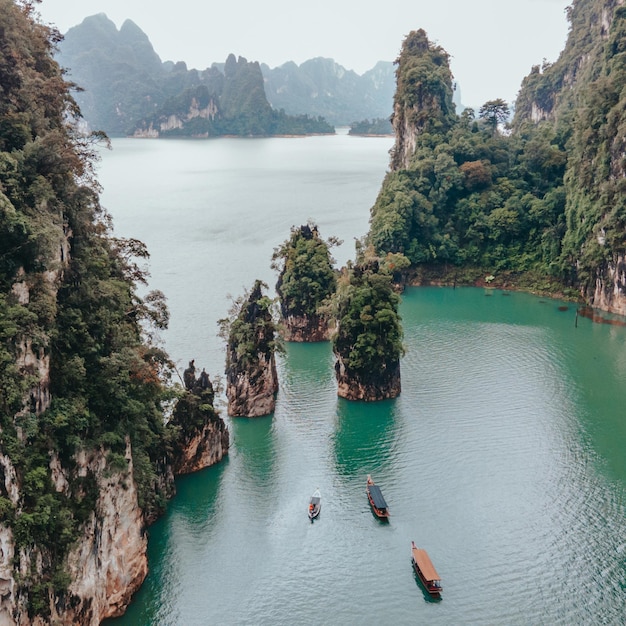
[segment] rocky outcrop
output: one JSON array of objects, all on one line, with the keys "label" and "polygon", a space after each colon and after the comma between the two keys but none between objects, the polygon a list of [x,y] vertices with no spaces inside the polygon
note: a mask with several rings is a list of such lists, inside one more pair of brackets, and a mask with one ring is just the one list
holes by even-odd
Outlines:
[{"label": "rocky outcrop", "polygon": [[233,369],[227,371],[227,388],[226,393],[228,401],[228,415],[233,416],[257,417],[272,414],[275,409],[275,400],[278,389],[278,379],[274,355],[269,357],[262,353],[257,355],[255,365],[243,371],[237,371]]},{"label": "rocky outcrop", "polygon": [[328,341],[332,332],[332,328],[327,318],[319,316],[295,315],[290,315],[282,319],[281,330],[281,334],[285,341],[294,342],[313,342]]},{"label": "rocky outcrop", "polygon": [[278,390],[278,379],[275,360],[276,340],[276,326],[273,320],[270,301],[261,291],[268,286],[257,279],[251,291],[234,305],[231,320],[225,320],[226,326],[222,331],[227,334],[226,367],[226,393],[228,401],[228,416],[257,417],[273,413],[275,406],[275,397]]},{"label": "rocky outcrop", "polygon": [[593,292],[588,299],[589,303],[594,307],[607,311],[611,313],[626,316],[626,257],[623,255],[618,255],[613,262],[608,265],[597,272],[593,290]]},{"label": "rocky outcrop", "polygon": [[375,401],[394,398],[401,394],[401,383],[400,364],[399,360],[389,364],[376,380],[366,381],[360,378],[358,374],[350,373],[347,369],[341,356],[337,356],[335,367],[336,378],[338,387],[337,395],[348,400]]},{"label": "rocky outcrop", "polygon": [[394,99],[392,122],[396,140],[391,152],[391,170],[408,169],[416,148],[418,136],[432,127],[440,128],[449,126],[455,115],[455,107],[453,100],[452,74],[449,68],[449,56],[441,47],[430,43],[424,30],[420,29],[409,34],[404,41],[398,62],[396,93]]},{"label": "rocky outcrop", "polygon": [[329,248],[340,243],[335,237],[326,241],[321,238],[317,226],[310,222],[299,227],[292,227],[290,237],[280,246],[276,248],[272,257],[272,267],[280,272],[276,287],[279,298],[281,316],[280,333],[285,341],[304,342],[315,342],[329,340],[332,330],[328,304],[336,289],[336,274]]},{"label": "rocky outcrop", "polygon": [[336,359],[335,372],[338,388],[338,396],[351,400],[375,401],[397,397],[401,393],[400,358],[403,354],[402,341],[402,329],[398,313],[399,297],[393,290],[392,276],[381,271],[377,259],[371,259],[344,270],[340,278],[336,305],[337,315],[337,329],[333,336],[333,351]]},{"label": "rocky outcrop", "polygon": [[174,450],[172,468],[176,475],[188,474],[210,466],[222,460],[229,450],[229,431],[225,424],[213,407],[214,399],[214,390],[208,375],[204,369],[196,379],[193,359],[184,373],[184,381],[187,393],[177,401],[172,418],[169,423],[169,427],[179,429],[179,435]]}]

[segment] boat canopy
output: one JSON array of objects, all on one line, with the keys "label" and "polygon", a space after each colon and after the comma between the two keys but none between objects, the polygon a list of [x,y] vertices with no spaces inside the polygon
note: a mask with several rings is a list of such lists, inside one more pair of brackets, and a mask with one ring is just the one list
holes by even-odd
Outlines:
[{"label": "boat canopy", "polygon": [[382,510],[387,509],[387,504],[384,498],[380,489],[377,485],[368,485],[369,491],[372,500],[374,505],[377,509]]},{"label": "boat canopy", "polygon": [[415,562],[424,577],[428,581],[437,581],[441,580],[439,575],[435,569],[427,553],[424,549],[413,547],[412,550],[412,555]]}]

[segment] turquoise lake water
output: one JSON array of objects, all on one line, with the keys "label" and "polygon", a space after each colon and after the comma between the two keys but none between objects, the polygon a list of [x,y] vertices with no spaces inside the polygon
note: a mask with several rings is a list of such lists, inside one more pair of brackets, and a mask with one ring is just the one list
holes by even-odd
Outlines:
[{"label": "turquoise lake water", "polygon": [[[125,615],[107,625],[367,624],[623,624],[626,593],[626,328],[577,319],[575,305],[525,294],[470,288],[412,288],[403,293],[401,306],[406,352],[402,362],[402,394],[395,400],[369,404],[337,399],[330,344],[290,345],[278,364],[280,385],[275,415],[251,420],[227,418],[232,448],[225,462],[176,481],[178,491],[165,516],[150,528],[149,576]],[[214,376],[223,372],[224,355],[215,323],[228,312],[228,293],[236,297],[258,277],[267,282],[272,293],[276,277],[268,266],[273,248],[289,236],[289,227],[314,219],[324,237],[336,234],[347,242],[334,254],[340,264],[353,256],[353,239],[366,233],[369,213],[387,166],[391,138],[367,139],[342,136],[299,139],[219,140],[206,142],[117,140],[99,168],[104,201],[121,235],[142,238],[151,250],[151,286],[167,293],[173,322],[162,340],[181,368],[192,358]],[[410,541],[427,549],[444,582],[441,601],[431,601],[410,568]],[[367,473],[380,485],[391,510],[390,523],[381,523],[372,514],[364,491]],[[313,524],[306,515],[308,498],[317,486],[322,492],[322,514]]]}]

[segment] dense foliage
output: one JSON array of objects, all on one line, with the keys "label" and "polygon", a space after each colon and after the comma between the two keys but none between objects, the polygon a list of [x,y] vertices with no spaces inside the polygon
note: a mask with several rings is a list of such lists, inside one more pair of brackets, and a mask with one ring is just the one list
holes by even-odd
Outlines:
[{"label": "dense foliage", "polygon": [[220,320],[220,335],[226,342],[227,347],[226,362],[226,372],[229,379],[235,379],[238,373],[249,373],[255,370],[261,356],[266,362],[270,362],[275,352],[281,349],[273,314],[273,301],[262,292],[268,286],[260,280],[256,280],[250,292],[245,293],[233,302],[228,318]]},{"label": "dense foliage", "polygon": [[414,265],[432,263],[481,266],[492,270],[528,270],[540,268],[548,272],[559,259],[565,197],[562,180],[566,159],[550,128],[532,128],[511,138],[493,132],[492,125],[476,122],[471,111],[466,111],[450,129],[443,132],[421,133],[417,136],[416,149],[408,168],[392,171],[387,175],[372,211],[369,239],[379,254],[402,253]]},{"label": "dense foliage", "polygon": [[313,317],[321,314],[321,306],[334,293],[336,285],[336,277],[330,252],[330,247],[335,244],[336,240],[325,241],[321,239],[316,224],[307,224],[291,230],[291,237],[275,250],[272,258],[273,268],[280,271],[276,289],[279,295],[282,317],[286,318],[292,315]]},{"label": "dense foliage", "polygon": [[[35,549],[41,554],[41,574],[35,568],[18,581],[29,597],[31,613],[45,612],[47,591],[63,589],[69,582],[62,568],[63,557],[80,532],[82,522],[93,513],[98,491],[93,474],[78,478],[74,472],[76,451],[98,449],[108,451],[108,468],[110,472],[127,471],[126,441],[132,444],[134,474],[142,508],[148,518],[165,505],[156,469],[162,461],[173,435],[164,424],[163,403],[172,396],[166,384],[172,367],[167,356],[152,340],[151,330],[166,327],[168,318],[162,294],[137,295],[137,285],[146,278],[136,260],[148,257],[144,245],[137,241],[112,238],[109,220],[99,204],[97,184],[92,174],[95,137],[80,137],[75,128],[80,115],[52,53],[59,34],[34,20],[32,2],[0,1],[0,297],[0,454],[14,470],[21,489],[17,503],[6,490],[6,481],[0,481],[0,507],[3,523],[12,525],[17,546],[16,572],[24,555]],[[51,455],[58,457],[71,481],[65,490],[57,491],[51,479]]]},{"label": "dense foliage", "polygon": [[395,370],[403,352],[401,320],[398,313],[399,297],[393,289],[391,276],[386,272],[380,270],[378,262],[373,259],[342,270],[334,300],[334,308],[337,321],[337,328],[332,340],[334,353],[339,356],[350,377],[363,383],[376,383],[384,379],[385,373]]},{"label": "dense foliage", "polygon": [[371,120],[367,119],[357,122],[353,122],[350,126],[349,135],[389,135],[393,134],[393,128],[389,118],[375,118]]},{"label": "dense foliage", "polygon": [[[451,86],[446,54],[428,42],[420,32],[409,35],[398,60],[394,123],[398,135],[392,158],[392,170],[387,176],[371,213],[371,226],[368,241],[379,254],[394,253],[406,256],[413,268],[437,265],[455,273],[474,267],[490,273],[506,272],[535,277],[536,287],[544,280],[582,291],[593,289],[595,277],[626,251],[626,164],[623,158],[626,141],[626,9],[609,0],[576,0],[567,12],[572,26],[565,49],[556,63],[534,67],[522,84],[511,129],[507,128],[508,104],[499,99],[484,103],[477,117],[471,108],[451,116],[445,95]],[[413,138],[415,148],[405,162],[403,149]]]}]

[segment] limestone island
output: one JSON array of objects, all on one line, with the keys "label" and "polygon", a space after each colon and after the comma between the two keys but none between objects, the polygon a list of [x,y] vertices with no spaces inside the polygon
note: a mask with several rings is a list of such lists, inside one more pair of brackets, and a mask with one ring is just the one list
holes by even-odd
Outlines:
[{"label": "limestone island", "polygon": [[402,341],[402,331],[398,312],[399,296],[394,292],[391,275],[381,270],[377,260],[369,260],[344,269],[339,279],[334,305],[337,319],[337,328],[333,338],[333,350],[336,358],[335,369],[339,396],[351,400],[375,401],[397,397],[401,391],[400,358],[403,352]]},{"label": "limestone island", "polygon": [[334,293],[336,286],[336,273],[333,267],[333,260],[330,254],[330,247],[339,243],[334,237],[325,242],[320,236],[317,226],[311,223],[292,228],[290,238],[274,251],[272,259],[272,267],[280,272],[276,287],[280,302],[281,320],[280,331],[284,340],[295,342],[316,342],[329,340],[331,330],[329,310],[325,305]]},{"label": "limestone island", "polygon": [[233,303],[229,318],[220,320],[221,336],[227,341],[226,356],[226,392],[228,403],[227,411],[229,416],[259,417],[273,413],[275,408],[275,397],[278,390],[278,380],[275,359],[277,333],[271,310],[272,300],[263,294],[263,288],[268,286],[258,279],[249,294],[245,294]]}]

